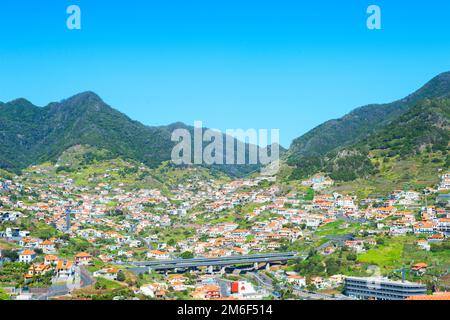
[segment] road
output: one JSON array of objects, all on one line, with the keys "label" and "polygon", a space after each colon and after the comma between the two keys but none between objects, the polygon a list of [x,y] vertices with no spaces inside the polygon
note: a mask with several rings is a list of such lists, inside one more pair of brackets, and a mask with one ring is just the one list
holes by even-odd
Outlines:
[{"label": "road", "polygon": [[269,277],[263,273],[259,272],[255,272],[257,273],[249,273],[248,275],[254,278],[260,285],[266,289],[272,290],[273,291],[275,289],[273,285],[273,280]]},{"label": "road", "polygon": [[[307,300],[353,300],[341,294],[335,295],[335,296],[307,291],[301,288],[294,288],[293,293],[300,298]],[[270,291],[270,292],[279,291],[279,288],[276,288],[273,284],[273,280],[265,274],[260,272],[247,274],[252,277],[258,282],[260,286]]]},{"label": "road", "polygon": [[[209,262],[218,260],[222,261],[239,260],[258,259],[283,258],[287,257],[292,258],[296,258],[296,252],[277,252],[275,253],[269,253],[248,255],[232,256],[225,256],[218,258],[212,258],[202,257],[190,259],[180,259],[182,258],[167,260],[155,260],[136,262],[130,262],[125,264],[130,264],[136,266],[144,266],[177,264],[180,263],[198,263]],[[122,264],[124,263],[117,262],[117,264]]]},{"label": "road", "polygon": [[145,262],[133,262],[127,263],[136,266],[128,269],[135,273],[146,273],[150,268],[153,270],[172,270],[176,269],[183,270],[198,267],[208,267],[212,266],[217,267],[224,267],[236,265],[249,265],[257,263],[268,263],[285,262],[289,260],[292,260],[300,258],[295,254],[297,253],[290,252],[286,253],[275,253],[251,255],[236,256],[213,258],[176,259],[174,260],[156,260]]},{"label": "road", "polygon": [[79,271],[80,279],[80,284],[81,288],[86,287],[94,283],[95,282],[91,275],[86,269],[82,268],[81,267]]}]

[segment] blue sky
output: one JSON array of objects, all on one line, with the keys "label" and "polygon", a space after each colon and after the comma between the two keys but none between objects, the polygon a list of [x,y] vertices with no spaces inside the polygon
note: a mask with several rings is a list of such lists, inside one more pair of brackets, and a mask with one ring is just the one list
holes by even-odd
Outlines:
[{"label": "blue sky", "polygon": [[[129,0],[42,0],[36,1],[2,0],[0,6],[0,102],[23,97],[40,106],[88,90],[96,92],[109,104],[144,124],[159,125],[182,121],[192,125],[195,120],[202,120],[205,126],[213,128],[279,128],[282,145],[288,146],[293,139],[326,120],[339,117],[359,106],[370,103],[387,102],[406,96],[437,74],[450,70],[450,2],[440,0],[414,1],[399,0],[395,1],[313,1],[261,0],[170,0],[147,1]],[[71,31],[66,28],[66,8],[73,4],[80,5],[82,12],[82,31]],[[371,31],[366,28],[366,8],[373,3],[382,8],[382,30]]]}]

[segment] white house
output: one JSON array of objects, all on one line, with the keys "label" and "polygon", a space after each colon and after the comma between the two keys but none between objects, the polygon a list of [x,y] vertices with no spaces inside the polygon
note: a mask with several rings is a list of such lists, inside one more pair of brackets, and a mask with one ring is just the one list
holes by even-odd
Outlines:
[{"label": "white house", "polygon": [[304,277],[297,275],[290,275],[292,276],[288,276],[287,281],[292,284],[298,287],[306,287],[306,280]]},{"label": "white house", "polygon": [[153,258],[157,260],[162,260],[169,259],[170,257],[169,253],[160,251],[158,250],[149,250],[146,255],[148,256],[146,257],[151,259]]},{"label": "white house", "polygon": [[29,264],[30,263],[36,258],[36,254],[34,251],[27,249],[26,248],[19,256],[19,261],[25,263]]}]

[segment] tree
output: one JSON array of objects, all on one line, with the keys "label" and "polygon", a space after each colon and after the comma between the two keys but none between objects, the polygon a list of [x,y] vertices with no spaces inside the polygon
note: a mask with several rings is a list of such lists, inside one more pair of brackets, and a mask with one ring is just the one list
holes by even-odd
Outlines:
[{"label": "tree", "polygon": [[351,252],[351,253],[348,254],[347,259],[349,261],[355,261],[357,260],[357,256],[356,253]]},{"label": "tree", "polygon": [[126,279],[126,277],[123,271],[121,270],[120,270],[117,275],[117,281],[124,282]]},{"label": "tree", "polygon": [[194,256],[193,252],[187,251],[185,252],[184,252],[179,256],[183,259],[190,259],[194,258]]},{"label": "tree", "polygon": [[3,257],[6,258],[12,262],[14,262],[18,260],[19,256],[17,252],[13,250],[4,250],[2,253]]},{"label": "tree", "polygon": [[332,258],[332,259],[327,260],[326,263],[327,273],[329,276],[334,275],[338,273],[340,267],[338,262],[337,260]]},{"label": "tree", "polygon": [[106,289],[106,286],[97,281],[94,286],[96,290],[102,290]]}]

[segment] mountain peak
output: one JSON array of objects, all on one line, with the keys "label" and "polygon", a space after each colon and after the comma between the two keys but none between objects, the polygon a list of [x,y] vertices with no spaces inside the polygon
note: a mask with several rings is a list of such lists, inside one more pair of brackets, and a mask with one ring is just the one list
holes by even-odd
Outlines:
[{"label": "mountain peak", "polygon": [[8,105],[20,107],[35,107],[30,101],[24,98],[19,98],[14,100],[13,100],[5,104],[6,105]]},{"label": "mountain peak", "polygon": [[75,95],[69,98],[65,99],[58,103],[52,103],[47,106],[52,110],[74,110],[85,111],[92,110],[96,112],[104,110],[108,107],[106,103],[95,93],[91,91],[87,91]]},{"label": "mountain peak", "polygon": [[68,102],[72,102],[76,103],[83,102],[91,102],[104,103],[100,96],[95,93],[91,91],[87,91],[75,95],[63,101]]}]

